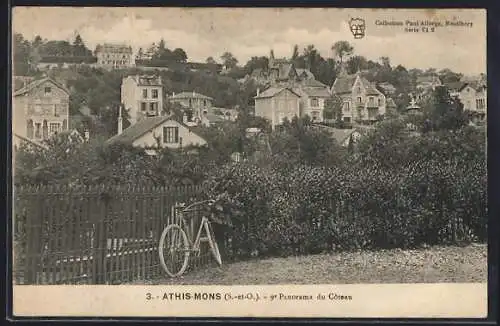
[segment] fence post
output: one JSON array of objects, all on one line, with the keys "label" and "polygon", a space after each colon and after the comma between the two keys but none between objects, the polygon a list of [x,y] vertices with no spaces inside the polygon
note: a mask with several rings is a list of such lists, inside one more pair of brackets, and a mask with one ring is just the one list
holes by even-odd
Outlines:
[{"label": "fence post", "polygon": [[105,188],[101,187],[98,192],[97,201],[97,208],[96,213],[93,217],[96,228],[95,239],[96,243],[94,253],[95,253],[93,261],[94,268],[93,279],[94,284],[106,284],[106,267],[107,241],[106,229],[107,215],[107,207],[109,199],[109,195],[105,193]]}]

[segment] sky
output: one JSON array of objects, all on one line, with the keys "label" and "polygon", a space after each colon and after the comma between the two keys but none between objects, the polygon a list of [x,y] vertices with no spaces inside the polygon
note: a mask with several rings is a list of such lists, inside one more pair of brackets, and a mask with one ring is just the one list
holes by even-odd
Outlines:
[{"label": "sky", "polygon": [[[404,9],[273,8],[156,8],[54,7],[15,7],[12,16],[13,33],[21,33],[31,41],[37,34],[47,39],[73,40],[76,31],[80,34],[88,47],[93,50],[98,43],[129,43],[135,51],[163,38],[169,48],[183,48],[187,53],[189,61],[204,62],[209,55],[218,60],[223,52],[230,51],[243,65],[250,57],[268,55],[272,48],[276,57],[290,57],[295,43],[301,49],[313,43],[323,57],[333,57],[332,44],[339,40],[345,40],[353,44],[355,54],[362,55],[371,60],[377,60],[383,56],[389,57],[392,65],[401,64],[409,69],[446,68],[469,75],[486,72],[486,11],[479,9],[446,10]],[[456,21],[471,22],[472,26],[452,26],[436,28],[434,32],[404,32],[404,26],[384,26],[376,23],[384,21],[401,21],[404,25],[407,20],[426,20],[434,22]],[[367,34],[361,39],[354,39],[349,27],[350,18],[361,18],[365,20]]]}]

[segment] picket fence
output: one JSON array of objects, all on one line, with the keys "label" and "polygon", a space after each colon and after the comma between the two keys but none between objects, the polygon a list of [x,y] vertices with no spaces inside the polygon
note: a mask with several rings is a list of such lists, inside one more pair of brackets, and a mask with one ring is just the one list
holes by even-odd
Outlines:
[{"label": "picket fence", "polygon": [[[161,233],[168,224],[178,222],[178,215],[173,207],[178,202],[188,203],[204,199],[200,186],[184,186],[172,188],[151,186],[93,186],[76,188],[69,186],[40,186],[16,187],[13,194],[14,250],[13,280],[17,284],[117,284],[160,277],[164,274],[159,262],[157,247]],[[201,255],[192,261],[191,269],[204,268],[213,263],[207,248],[202,248]],[[195,209],[193,218],[194,224],[201,216]]]}]

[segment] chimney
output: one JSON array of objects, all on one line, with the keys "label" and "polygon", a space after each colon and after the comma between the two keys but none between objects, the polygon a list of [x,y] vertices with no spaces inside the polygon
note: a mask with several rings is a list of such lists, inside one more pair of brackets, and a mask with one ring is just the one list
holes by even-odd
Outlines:
[{"label": "chimney", "polygon": [[175,92],[172,92],[172,97],[176,96],[175,95]]},{"label": "chimney", "polygon": [[257,96],[259,96],[260,92],[260,88],[257,88]]},{"label": "chimney", "polygon": [[120,103],[119,107],[118,122],[118,130],[117,134],[121,134],[123,130],[122,112],[122,106]]}]

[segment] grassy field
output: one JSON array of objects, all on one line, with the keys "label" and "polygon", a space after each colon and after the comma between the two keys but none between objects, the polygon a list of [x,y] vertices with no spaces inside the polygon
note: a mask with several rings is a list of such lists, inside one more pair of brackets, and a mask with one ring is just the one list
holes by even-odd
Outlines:
[{"label": "grassy field", "polygon": [[426,249],[410,250],[387,250],[338,253],[294,257],[251,260],[242,262],[230,263],[221,267],[210,267],[187,273],[182,277],[174,279],[166,277],[149,281],[139,281],[134,284],[183,284],[206,285],[214,284],[225,285],[289,284],[338,284],[361,283],[405,283],[470,282],[487,282],[487,246],[483,244],[473,244],[463,247],[434,247]]}]

